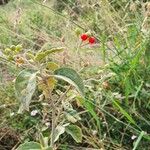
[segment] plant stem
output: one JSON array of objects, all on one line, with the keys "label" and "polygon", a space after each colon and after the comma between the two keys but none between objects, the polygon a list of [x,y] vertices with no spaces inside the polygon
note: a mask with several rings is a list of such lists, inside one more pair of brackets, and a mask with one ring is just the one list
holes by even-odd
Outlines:
[{"label": "plant stem", "polygon": [[53,99],[51,99],[51,103],[52,113],[52,124],[51,137],[51,146],[53,150],[54,150],[54,145],[55,131],[55,126],[56,116],[56,112],[55,105]]},{"label": "plant stem", "polygon": [[[55,129],[59,116],[59,114],[56,115],[56,108],[55,108],[57,104],[58,104],[61,100],[62,102],[65,97],[67,93],[71,88],[71,87],[70,85],[66,91],[65,91],[56,104],[55,104],[53,99],[51,98],[50,98],[51,102],[52,114],[52,123],[51,138],[51,146],[53,150],[56,149],[54,147],[55,133]],[[51,95],[49,96],[51,97]]]}]

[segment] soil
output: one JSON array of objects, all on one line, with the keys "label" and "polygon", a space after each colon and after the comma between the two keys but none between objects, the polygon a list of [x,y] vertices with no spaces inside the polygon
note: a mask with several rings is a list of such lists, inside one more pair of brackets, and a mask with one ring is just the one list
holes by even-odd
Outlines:
[{"label": "soil", "polygon": [[8,3],[9,0],[0,0],[0,5],[2,5],[6,3]]},{"label": "soil", "polygon": [[0,131],[0,150],[12,150],[18,145],[19,141],[19,137],[15,131],[9,128],[1,128]]}]

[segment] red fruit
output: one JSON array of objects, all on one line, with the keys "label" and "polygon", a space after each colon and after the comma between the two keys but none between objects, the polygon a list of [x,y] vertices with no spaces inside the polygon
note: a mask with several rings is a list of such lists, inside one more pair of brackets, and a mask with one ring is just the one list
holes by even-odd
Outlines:
[{"label": "red fruit", "polygon": [[86,34],[82,34],[81,37],[82,41],[86,41],[88,39],[88,35]]},{"label": "red fruit", "polygon": [[94,44],[96,41],[95,37],[90,37],[89,39],[89,43],[92,44]]}]

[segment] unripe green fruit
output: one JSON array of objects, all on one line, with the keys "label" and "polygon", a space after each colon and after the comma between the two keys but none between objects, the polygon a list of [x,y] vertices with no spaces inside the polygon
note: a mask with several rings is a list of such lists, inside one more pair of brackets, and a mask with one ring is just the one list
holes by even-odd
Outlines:
[{"label": "unripe green fruit", "polygon": [[17,45],[15,50],[18,52],[20,52],[22,49],[22,45]]},{"label": "unripe green fruit", "polygon": [[9,48],[13,51],[17,50],[16,49],[16,46],[14,45],[13,45]]},{"label": "unripe green fruit", "polygon": [[10,48],[6,48],[4,51],[4,52],[7,56],[11,51],[11,49]]},{"label": "unripe green fruit", "polygon": [[78,28],[75,29],[75,34],[78,36],[82,33],[80,29]]},{"label": "unripe green fruit", "polygon": [[14,60],[13,56],[10,55],[10,57],[9,55],[7,59],[10,61],[13,61]]}]

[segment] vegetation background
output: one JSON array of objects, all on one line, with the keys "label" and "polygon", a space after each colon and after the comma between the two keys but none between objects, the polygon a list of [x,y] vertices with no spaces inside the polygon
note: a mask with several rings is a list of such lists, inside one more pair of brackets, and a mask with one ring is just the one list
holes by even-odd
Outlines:
[{"label": "vegetation background", "polygon": [[[78,126],[82,131],[82,135],[76,135],[75,142],[69,134],[58,134],[59,138],[55,144],[56,149],[65,150],[91,150],[150,150],[150,45],[149,41],[150,27],[150,2],[139,0],[45,0],[11,0],[6,4],[0,6],[0,150],[7,150],[16,149],[20,144],[32,141],[39,142],[39,133],[45,137],[49,137],[51,130],[51,117],[52,109],[45,98],[42,102],[40,97],[41,93],[37,90],[34,94],[30,106],[30,110],[26,111],[22,114],[18,114],[19,105],[20,103],[16,97],[14,87],[14,82],[22,68],[17,66],[15,60],[11,62],[10,58],[4,58],[2,54],[6,53],[6,49],[20,44],[23,50],[22,55],[30,51],[36,53],[57,47],[65,47],[63,52],[54,54],[50,59],[61,66],[72,68],[78,72],[83,80],[85,88],[85,100],[80,97],[76,90],[72,89],[68,90],[65,96],[65,104],[63,103],[58,107],[58,111],[63,105],[63,111],[61,111],[62,118],[58,121],[61,125],[65,114],[67,122]],[[65,91],[70,86],[65,82],[59,82],[57,86],[53,89],[53,93],[57,96]],[[96,38],[96,43],[91,46],[88,42],[82,43],[80,37],[84,32]],[[56,101],[59,97],[55,97]],[[82,136],[82,140],[78,139]]]}]

